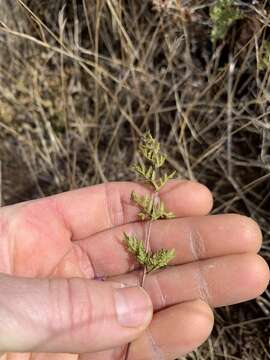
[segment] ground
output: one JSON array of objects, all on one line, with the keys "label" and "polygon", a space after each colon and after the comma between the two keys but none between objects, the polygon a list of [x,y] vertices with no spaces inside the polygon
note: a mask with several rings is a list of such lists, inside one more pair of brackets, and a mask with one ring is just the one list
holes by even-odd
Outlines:
[{"label": "ground", "polygon": [[[206,1],[148,0],[143,2],[134,0],[71,0],[39,1],[3,0],[0,4],[0,156],[2,162],[2,201],[4,205],[109,180],[128,180],[134,175],[128,169],[134,159],[140,133],[150,129],[162,144],[168,155],[169,166],[177,171],[179,177],[197,180],[207,185],[214,194],[215,203],[213,213],[234,212],[248,215],[257,220],[263,230],[264,241],[261,253],[269,262],[270,254],[269,209],[270,205],[270,159],[269,80],[270,46],[269,29],[270,7],[267,1]],[[270,359],[269,346],[269,332],[270,294],[267,290],[260,298],[244,304],[220,309],[216,312],[216,327],[209,341],[185,359]]]}]

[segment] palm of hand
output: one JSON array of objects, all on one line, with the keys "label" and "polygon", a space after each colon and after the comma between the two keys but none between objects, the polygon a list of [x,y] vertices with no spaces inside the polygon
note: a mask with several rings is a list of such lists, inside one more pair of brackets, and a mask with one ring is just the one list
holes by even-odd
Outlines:
[{"label": "palm of hand", "polygon": [[[265,264],[255,255],[239,255],[244,252],[255,253],[259,248],[261,239],[260,232],[254,223],[248,219],[238,216],[196,217],[200,215],[206,215],[210,209],[212,200],[208,192],[200,184],[172,182],[165,190],[163,197],[169,208],[177,214],[177,219],[157,223],[152,232],[152,246],[158,248],[162,247],[175,248],[178,255],[172,268],[151,276],[147,281],[146,286],[156,310],[163,310],[156,313],[150,328],[151,342],[148,335],[143,335],[135,343],[132,359],[139,359],[138,353],[150,354],[140,359],[150,359],[156,349],[153,344],[158,343],[159,351],[168,354],[164,357],[169,359],[191,350],[198,345],[208,336],[212,326],[212,314],[209,306],[201,301],[195,300],[203,297],[213,307],[237,302],[254,297],[265,288],[269,276]],[[74,277],[95,278],[95,276],[106,276],[111,280],[134,284],[137,280],[138,272],[132,270],[135,265],[127,254],[121,243],[123,230],[143,234],[145,228],[139,223],[135,223],[137,210],[129,201],[130,191],[137,187],[139,192],[146,191],[138,185],[126,183],[116,184],[102,185],[28,203],[5,208],[0,222],[0,272],[14,275],[34,278],[61,277],[67,278]],[[61,360],[122,359],[123,348],[92,354],[51,354],[47,353],[11,354],[0,359],[19,360],[28,360],[57,359]],[[178,326],[180,330],[185,323],[187,333],[179,341],[177,330],[175,337],[163,329]],[[251,285],[239,292],[238,288],[246,274]],[[230,290],[225,293],[218,287],[219,282],[232,284]],[[213,233],[227,243],[214,244]],[[175,198],[186,198],[185,204],[177,204]],[[194,329],[193,323],[199,319],[198,329]],[[240,234],[242,242],[233,241]],[[256,266],[256,280],[251,275]],[[237,271],[237,275],[232,282],[232,277]],[[211,273],[211,266],[215,268]],[[174,286],[179,282],[179,287]]]},{"label": "palm of hand", "polygon": [[[14,275],[29,277],[65,277],[84,276],[80,270],[78,254],[76,251],[76,244],[72,242],[71,234],[65,227],[61,218],[51,201],[39,203],[35,202],[22,207],[19,204],[13,223],[9,219],[9,223],[2,226],[8,226],[9,232],[2,231],[2,239],[3,245],[0,250],[2,265],[0,272],[7,273]],[[73,360],[77,359],[78,355],[68,354],[40,354],[29,353],[21,354],[15,353],[6,355],[0,360],[35,360],[50,359]],[[11,252],[4,250],[10,247],[12,243],[12,248]],[[13,209],[11,209],[11,213],[8,219],[13,215]]]}]

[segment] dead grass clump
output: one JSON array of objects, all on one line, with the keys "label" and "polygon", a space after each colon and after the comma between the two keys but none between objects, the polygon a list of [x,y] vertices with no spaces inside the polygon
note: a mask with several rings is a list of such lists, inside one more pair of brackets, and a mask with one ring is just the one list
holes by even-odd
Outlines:
[{"label": "dead grass clump", "polygon": [[[264,232],[263,256],[269,261],[270,242],[269,219],[270,196],[269,47],[269,1],[234,1],[233,5],[241,12],[241,18],[231,22],[222,37],[213,42],[211,36],[214,25],[210,15],[212,7],[219,2],[192,1],[80,0],[65,1],[3,0],[0,5],[0,155],[3,162],[3,197],[5,204],[109,180],[129,179],[129,172],[122,164],[132,163],[138,134],[150,129],[170,155],[168,162],[184,177],[201,181],[210,187],[215,197],[215,212],[239,212],[251,216],[259,222]],[[216,315],[217,322],[213,335],[205,345],[185,359],[269,359],[269,291],[258,299],[242,305],[219,310]]]}]

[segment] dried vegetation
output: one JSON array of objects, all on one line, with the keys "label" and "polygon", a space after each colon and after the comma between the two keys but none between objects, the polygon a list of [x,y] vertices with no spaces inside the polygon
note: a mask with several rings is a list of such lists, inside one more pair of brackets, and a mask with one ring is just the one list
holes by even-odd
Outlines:
[{"label": "dried vegetation", "polygon": [[[215,212],[238,212],[251,216],[259,222],[264,232],[263,256],[268,260],[270,252],[270,108],[269,104],[270,92],[270,39],[269,34],[270,8],[269,1],[249,1],[125,0],[72,0],[68,1],[2,0],[0,6],[0,152],[3,171],[3,200],[5,204],[109,180],[128,179],[130,174],[127,164],[133,163],[138,135],[150,128],[169,155],[168,161],[183,178],[195,179],[209,186],[215,197]],[[219,359],[270,359],[269,345],[270,291],[255,300],[245,304],[217,310],[214,333],[206,344],[185,359]],[[237,8],[237,16],[221,30],[217,28],[221,15],[214,8],[223,4]]]}]

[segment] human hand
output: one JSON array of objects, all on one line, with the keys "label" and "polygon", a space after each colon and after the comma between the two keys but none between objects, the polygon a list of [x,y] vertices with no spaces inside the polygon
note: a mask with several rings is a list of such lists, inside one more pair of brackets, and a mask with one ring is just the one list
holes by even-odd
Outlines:
[{"label": "human hand", "polygon": [[[135,285],[139,282],[140,272],[135,269],[136,265],[122,244],[123,232],[134,233],[144,239],[145,223],[137,221],[138,208],[129,200],[132,189],[142,194],[148,191],[137,183],[108,183],[2,208],[0,215],[0,352],[10,354],[2,356],[0,360],[74,360],[108,360],[112,359],[123,360],[127,342],[133,341],[129,353],[129,360],[172,359],[191,351],[201,344],[210,334],[213,324],[213,314],[211,308],[237,303],[256,297],[266,288],[269,278],[269,269],[264,260],[256,254],[261,246],[261,232],[254,220],[238,215],[225,215],[207,216],[212,206],[211,193],[199,183],[174,181],[167,184],[160,194],[167,207],[177,215],[177,219],[157,221],[153,223],[150,241],[152,250],[163,248],[176,248],[176,257],[169,268],[146,276],[145,288],[147,293],[135,286],[122,288],[118,284]],[[116,301],[119,297],[123,312],[118,322],[116,312]],[[130,296],[127,301],[131,309],[126,312],[123,303],[123,294]],[[105,277],[107,281],[96,281],[101,277]]]}]

